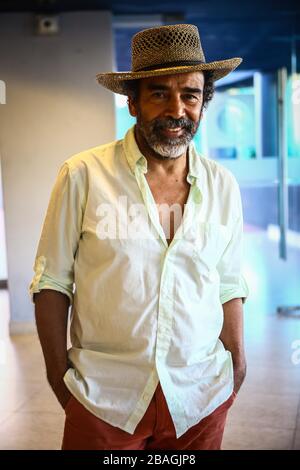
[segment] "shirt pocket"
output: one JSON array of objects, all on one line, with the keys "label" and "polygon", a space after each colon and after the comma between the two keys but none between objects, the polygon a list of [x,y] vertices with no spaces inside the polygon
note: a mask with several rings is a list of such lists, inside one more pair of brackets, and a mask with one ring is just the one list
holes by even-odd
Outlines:
[{"label": "shirt pocket", "polygon": [[223,254],[231,238],[231,231],[229,226],[216,223],[202,222],[204,223],[199,223],[197,227],[194,241],[193,256],[194,261],[204,267],[209,271],[215,269]]}]

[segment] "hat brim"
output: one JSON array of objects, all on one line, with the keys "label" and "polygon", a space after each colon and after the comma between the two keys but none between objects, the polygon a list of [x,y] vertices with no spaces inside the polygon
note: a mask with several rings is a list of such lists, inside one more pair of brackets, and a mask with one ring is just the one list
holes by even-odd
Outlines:
[{"label": "hat brim", "polygon": [[226,76],[238,67],[242,61],[242,58],[233,58],[224,60],[189,66],[181,66],[136,72],[119,72],[99,73],[96,77],[99,84],[112,91],[118,94],[127,95],[127,90],[124,83],[125,81],[150,77],[192,72],[209,70],[213,72],[213,80],[216,81]]}]

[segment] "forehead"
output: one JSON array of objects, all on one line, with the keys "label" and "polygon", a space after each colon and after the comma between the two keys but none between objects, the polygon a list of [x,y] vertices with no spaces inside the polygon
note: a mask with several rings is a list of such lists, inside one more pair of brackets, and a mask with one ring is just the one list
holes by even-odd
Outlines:
[{"label": "forehead", "polygon": [[204,74],[200,71],[196,71],[198,72],[193,72],[177,74],[160,76],[156,76],[147,78],[144,78],[140,80],[141,89],[147,89],[150,84],[161,85],[172,87],[184,88],[187,87],[195,87],[202,88],[204,85]]}]

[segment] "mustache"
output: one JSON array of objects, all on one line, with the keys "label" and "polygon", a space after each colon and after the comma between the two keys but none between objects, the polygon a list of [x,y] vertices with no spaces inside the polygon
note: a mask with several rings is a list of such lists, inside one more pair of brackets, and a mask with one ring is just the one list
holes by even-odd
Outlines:
[{"label": "mustache", "polygon": [[169,128],[173,129],[179,127],[180,127],[187,130],[188,132],[192,132],[194,130],[195,124],[193,121],[187,118],[181,118],[177,119],[171,118],[166,118],[162,119],[158,118],[153,121],[151,128],[152,127],[153,131],[160,130],[167,128]]}]

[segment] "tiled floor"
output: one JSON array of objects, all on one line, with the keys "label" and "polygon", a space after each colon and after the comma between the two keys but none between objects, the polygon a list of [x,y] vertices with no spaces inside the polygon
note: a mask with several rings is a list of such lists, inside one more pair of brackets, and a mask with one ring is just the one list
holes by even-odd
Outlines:
[{"label": "tiled floor", "polygon": [[[288,266],[274,256],[274,248],[263,239],[257,244],[257,233],[254,240],[249,233],[246,246],[251,254],[246,260],[248,277],[252,294],[245,306],[245,331],[248,362],[248,371],[247,378],[230,413],[223,443],[223,449],[300,449],[300,363],[292,362],[293,342],[300,339],[300,319],[280,317],[275,314],[276,306],[287,300],[296,304],[298,291],[294,289],[294,294],[288,292],[292,282],[296,284],[300,268],[299,251],[291,254],[291,261]],[[7,331],[8,300],[6,291],[0,291],[0,449],[60,449],[64,418],[64,414],[47,384],[40,347],[36,335],[16,336],[8,340]],[[259,254],[260,258],[255,260],[254,253]],[[263,272],[267,264],[270,271]],[[297,356],[300,360],[300,351]]]},{"label": "tiled floor", "polygon": [[[300,365],[294,365],[291,360],[292,351],[291,344],[296,338],[300,338],[300,320],[268,316],[264,322],[258,320],[255,336],[248,326],[256,319],[249,320],[246,313],[246,337],[248,361],[248,377],[230,413],[223,443],[223,449],[300,449],[300,411],[299,407],[300,389]],[[5,340],[7,360],[0,365],[0,449],[59,449],[64,421],[64,415],[46,382],[42,357],[38,341],[36,335],[25,335]]]}]

